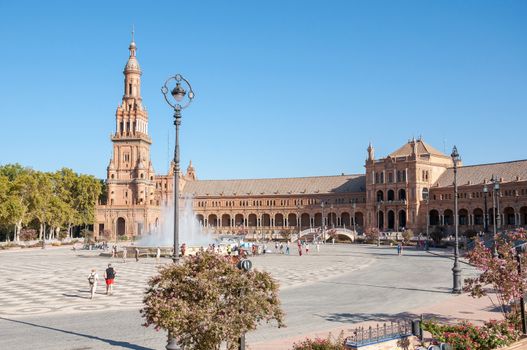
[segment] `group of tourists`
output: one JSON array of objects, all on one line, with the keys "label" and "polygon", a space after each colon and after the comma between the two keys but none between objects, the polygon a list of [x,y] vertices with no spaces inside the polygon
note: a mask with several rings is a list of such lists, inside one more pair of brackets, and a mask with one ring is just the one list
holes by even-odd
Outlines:
[{"label": "group of tourists", "polygon": [[[108,264],[108,266],[104,273],[104,277],[106,286],[106,295],[113,295],[113,287],[115,278],[117,274],[115,270],[112,266],[112,264]],[[99,276],[95,268],[93,268],[90,273],[88,277],[88,281],[90,289],[90,299],[93,299],[94,295],[95,295],[98,284]]]}]

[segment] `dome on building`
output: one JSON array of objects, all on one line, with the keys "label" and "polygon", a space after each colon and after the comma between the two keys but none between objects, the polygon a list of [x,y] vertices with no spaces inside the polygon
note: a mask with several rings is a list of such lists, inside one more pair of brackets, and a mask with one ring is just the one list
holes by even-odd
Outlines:
[{"label": "dome on building", "polygon": [[125,67],[125,71],[135,70],[136,71],[140,71],[140,67],[138,62],[135,56],[131,56],[128,61]]}]

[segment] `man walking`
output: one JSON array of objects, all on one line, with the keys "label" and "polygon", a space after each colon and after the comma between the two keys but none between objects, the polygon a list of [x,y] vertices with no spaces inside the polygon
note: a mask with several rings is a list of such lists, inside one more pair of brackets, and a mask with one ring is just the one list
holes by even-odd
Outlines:
[{"label": "man walking", "polygon": [[126,263],[127,254],[127,250],[125,246],[123,250],[123,256],[122,254],[123,259],[123,263]]},{"label": "man walking", "polygon": [[108,267],[105,272],[104,276],[106,283],[106,295],[110,295],[113,294],[113,286],[116,273],[111,264],[108,264]]},{"label": "man walking", "polygon": [[134,251],[136,263],[137,262],[139,261],[139,249],[137,248],[136,247]]},{"label": "man walking", "polygon": [[156,254],[156,263],[159,264],[161,255],[161,251],[160,247],[157,247]]},{"label": "man walking", "polygon": [[93,299],[94,295],[96,291],[98,280],[99,279],[96,269],[92,269],[91,272],[88,277],[88,280],[90,288],[90,299]]}]

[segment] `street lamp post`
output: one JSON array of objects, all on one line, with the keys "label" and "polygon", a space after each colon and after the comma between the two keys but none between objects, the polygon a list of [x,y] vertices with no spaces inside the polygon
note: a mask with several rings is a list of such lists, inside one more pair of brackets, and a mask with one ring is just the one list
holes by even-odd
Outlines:
[{"label": "street lamp post", "polygon": [[[179,74],[176,74],[166,80],[161,90],[167,103],[173,108],[174,112],[175,138],[174,161],[174,175],[175,179],[174,184],[174,230],[173,253],[173,262],[178,264],[179,258],[179,187],[180,165],[179,136],[179,128],[181,124],[181,111],[189,106],[195,96],[191,86],[189,82]],[[180,349],[176,339],[169,331],[168,339],[167,350],[176,350]],[[170,94],[176,102],[171,101],[168,94],[169,90],[167,84],[173,80],[176,82],[176,86],[170,91]],[[188,86],[188,92],[181,86],[182,82]],[[184,99],[187,95],[187,99],[182,105],[181,103]]]},{"label": "street lamp post", "polygon": [[334,211],[333,213],[334,207],[332,203],[330,207],[331,211],[330,213],[331,217],[331,221],[332,229],[336,228],[335,227],[334,218]]},{"label": "street lamp post", "polygon": [[457,175],[457,168],[459,160],[460,160],[458,151],[456,146],[454,146],[451,155],[454,167],[454,211],[455,233],[454,265],[452,269],[453,273],[453,288],[452,292],[457,294],[461,294],[461,269],[459,263],[459,240],[458,233],[459,229],[458,214],[458,198]]},{"label": "street lamp post", "polygon": [[325,223],[324,212],[325,202],[323,201],[321,202],[322,216],[321,220],[322,228],[322,238],[324,243],[326,242],[325,235]]},{"label": "street lamp post", "polygon": [[[525,304],[524,295],[525,291],[521,287],[520,304],[521,319],[522,329],[523,336],[527,335],[527,325],[525,308]],[[521,262],[522,264],[521,258],[523,254],[527,251],[527,244],[523,242],[523,244],[516,246],[516,252],[517,268],[518,274],[523,283],[522,271]]]},{"label": "street lamp post", "polygon": [[380,246],[380,237],[381,231],[380,233],[381,228],[380,221],[380,214],[381,202],[380,200],[377,204],[377,226],[379,231],[378,234],[377,246]]},{"label": "street lamp post", "polygon": [[493,249],[492,253],[494,258],[498,257],[496,242],[497,231],[501,228],[501,218],[499,208],[499,199],[500,183],[496,175],[492,175],[491,181],[493,184],[493,214],[494,218],[493,225]]},{"label": "street lamp post", "polygon": [[488,209],[487,205],[488,187],[486,183],[485,183],[483,188],[484,200],[484,232],[487,233],[488,233]]},{"label": "street lamp post", "polygon": [[427,240],[425,246],[427,251],[429,251],[429,228],[430,224],[429,207],[429,190],[427,187],[425,192],[425,190],[423,190],[422,194],[424,201],[425,199],[426,207],[426,212],[427,210],[426,217],[426,234]]},{"label": "street lamp post", "polygon": [[[179,135],[179,128],[181,124],[181,111],[189,106],[195,96],[191,86],[189,82],[179,74],[176,74],[166,80],[164,85],[161,90],[167,103],[173,108],[174,112],[175,138],[174,161],[174,175],[175,179],[174,186],[174,236],[173,247],[174,251],[172,259],[174,263],[177,263],[179,259],[179,190],[180,164]],[[173,80],[176,82],[176,86],[170,91],[170,94],[176,102],[171,101],[168,94],[169,90],[167,84]],[[188,86],[188,93],[182,86],[182,82]],[[181,103],[184,99],[187,95],[187,99],[182,105]]]},{"label": "street lamp post", "polygon": [[[298,236],[297,241],[301,240],[300,239],[301,231],[301,218],[300,213],[301,205],[299,204],[296,205],[297,211],[297,220],[298,232]],[[298,201],[297,203],[299,203]]]},{"label": "street lamp post", "polygon": [[357,234],[356,229],[356,204],[354,200],[352,204],[353,212],[353,228],[355,235]]}]

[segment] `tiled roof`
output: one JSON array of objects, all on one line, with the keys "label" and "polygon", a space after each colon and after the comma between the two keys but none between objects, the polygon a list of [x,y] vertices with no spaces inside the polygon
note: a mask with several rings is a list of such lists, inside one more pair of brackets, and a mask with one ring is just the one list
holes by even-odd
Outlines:
[{"label": "tiled roof", "polygon": [[183,192],[197,196],[217,196],[221,195],[228,196],[288,195],[298,194],[302,195],[359,192],[365,192],[365,174],[358,175],[323,176],[311,177],[287,178],[257,179],[219,180],[199,180],[186,182]]},{"label": "tiled roof", "polygon": [[[494,174],[498,179],[502,178],[504,182],[516,181],[518,176],[521,181],[527,180],[527,160],[517,160],[519,161],[514,161],[498,163],[467,166],[458,167],[458,185],[467,185],[470,180],[470,184],[481,184],[485,180],[489,181]],[[435,186],[443,187],[448,186],[452,186],[454,177],[453,172],[453,168],[448,168],[439,178]]]},{"label": "tiled roof", "polygon": [[446,155],[423,141],[421,138],[417,140],[411,140],[407,143],[395,151],[390,154],[391,157],[408,156],[412,154],[412,142],[416,142],[416,150],[417,154],[429,154],[438,156],[447,157]]}]

